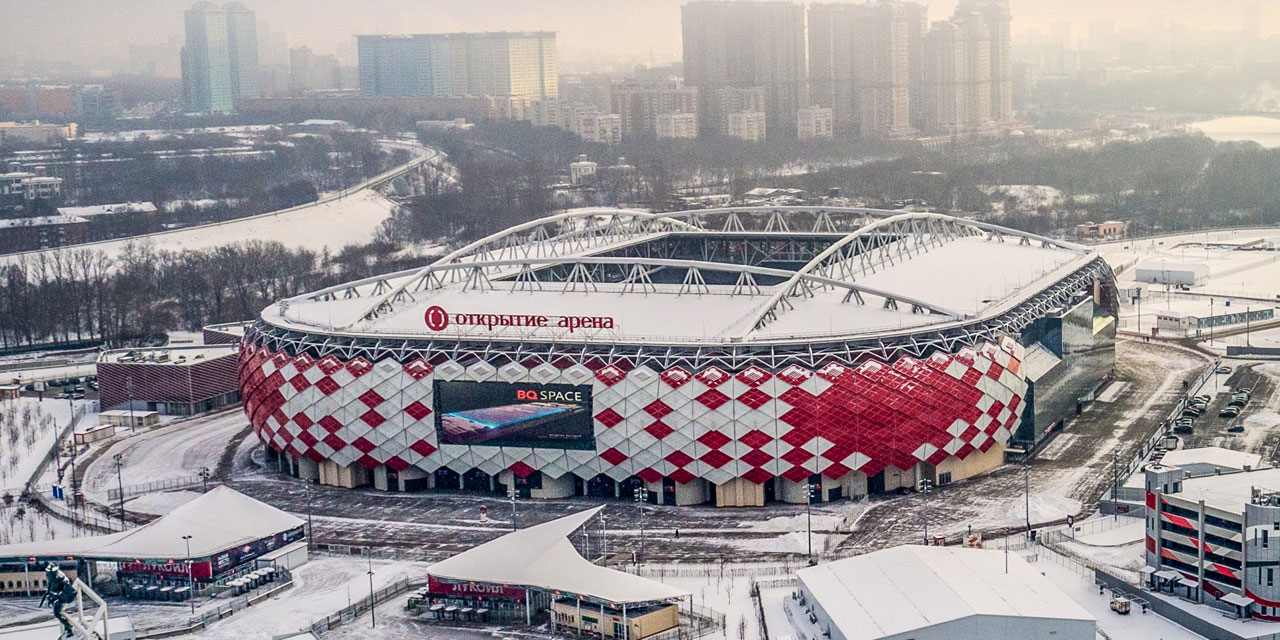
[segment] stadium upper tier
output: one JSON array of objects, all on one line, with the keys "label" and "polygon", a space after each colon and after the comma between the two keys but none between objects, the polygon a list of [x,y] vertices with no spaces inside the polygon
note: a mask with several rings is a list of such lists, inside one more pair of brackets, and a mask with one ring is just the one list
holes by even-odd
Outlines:
[{"label": "stadium upper tier", "polygon": [[770,345],[899,336],[936,331],[975,330],[992,336],[1015,327],[983,327],[995,320],[1017,324],[1065,302],[1053,298],[1054,289],[1075,295],[1084,283],[1110,271],[1096,253],[1078,245],[947,215],[845,208],[761,207],[702,210],[659,214],[613,209],[580,210],[533,221],[469,244],[424,267],[353,282],[281,301],[262,312],[265,324],[278,331],[384,339],[667,345]]}]

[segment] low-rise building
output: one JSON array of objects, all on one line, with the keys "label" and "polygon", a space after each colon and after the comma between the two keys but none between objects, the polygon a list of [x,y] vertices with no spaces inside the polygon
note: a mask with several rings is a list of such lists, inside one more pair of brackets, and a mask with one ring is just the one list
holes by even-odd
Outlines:
[{"label": "low-rise building", "polygon": [[191,415],[216,409],[240,401],[237,382],[238,350],[237,345],[215,345],[133,350],[115,350],[102,352],[97,363],[100,403],[103,408],[140,407],[166,414]]},{"label": "low-rise building", "polygon": [[1202,263],[1188,263],[1172,262],[1164,260],[1149,260],[1139,264],[1136,268],[1133,276],[1136,281],[1155,284],[1195,286],[1203,283],[1209,276],[1209,267]]},{"label": "low-rise building", "polygon": [[65,124],[45,124],[38,121],[30,122],[0,122],[0,143],[16,140],[27,142],[43,143],[59,139],[72,139],[76,137],[78,128],[75,123]]},{"label": "low-rise building", "polygon": [[575,186],[580,186],[588,182],[596,174],[598,165],[594,162],[589,160],[585,154],[578,156],[577,160],[570,164],[570,183]]},{"label": "low-rise building", "polygon": [[9,219],[0,219],[0,248],[6,253],[37,250],[83,243],[88,219],[76,216],[57,215]]},{"label": "low-rise building", "polygon": [[99,424],[108,425],[112,427],[137,428],[151,427],[159,424],[159,412],[150,410],[140,410],[119,409],[99,412]]},{"label": "low-rise building", "polygon": [[1122,221],[1110,221],[1099,223],[1092,222],[1091,221],[1076,225],[1075,230],[1076,237],[1082,239],[1113,239],[1122,238],[1126,227],[1126,223]]},{"label": "low-rise building", "polygon": [[814,106],[801,107],[797,113],[797,135],[798,139],[833,138],[833,112],[831,108]]},{"label": "low-rise building", "polygon": [[122,203],[87,206],[65,207],[58,208],[59,215],[76,216],[91,219],[101,216],[106,216],[122,214],[143,214],[148,215],[157,213],[157,208],[152,202],[127,202]]},{"label": "low-rise building", "polygon": [[727,114],[727,127],[726,134],[731,137],[752,141],[762,141],[766,135],[766,114],[762,111],[740,111]]}]

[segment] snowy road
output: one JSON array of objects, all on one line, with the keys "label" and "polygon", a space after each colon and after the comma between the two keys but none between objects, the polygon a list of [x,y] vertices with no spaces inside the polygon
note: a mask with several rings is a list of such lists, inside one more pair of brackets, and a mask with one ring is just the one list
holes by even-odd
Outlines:
[{"label": "snowy road", "polygon": [[232,438],[247,426],[247,420],[241,410],[237,407],[228,411],[154,428],[123,439],[116,443],[89,465],[84,475],[84,492],[89,501],[108,505],[107,490],[116,488],[118,481],[112,457],[121,453],[124,466],[120,477],[124,485],[128,486],[197,475],[203,466],[214,470]]}]

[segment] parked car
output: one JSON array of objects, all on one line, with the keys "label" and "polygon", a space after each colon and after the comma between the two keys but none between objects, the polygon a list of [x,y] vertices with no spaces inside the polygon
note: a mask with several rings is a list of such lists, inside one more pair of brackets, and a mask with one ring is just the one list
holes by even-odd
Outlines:
[{"label": "parked car", "polygon": [[1187,408],[1183,410],[1181,415],[1184,417],[1193,418],[1197,418],[1204,412],[1195,408]]},{"label": "parked car", "polygon": [[1228,406],[1220,411],[1219,416],[1221,418],[1233,418],[1237,417],[1240,413],[1240,408],[1236,407]]},{"label": "parked car", "polygon": [[1227,432],[1232,433],[1240,433],[1244,431],[1244,428],[1242,424],[1236,423],[1228,427]]},{"label": "parked car", "polygon": [[1174,433],[1181,434],[1189,434],[1193,433],[1193,428],[1191,424],[1177,424],[1173,429]]},{"label": "parked car", "polygon": [[1217,368],[1215,373],[1222,374],[1228,374],[1232,371],[1231,367],[1223,365]]}]

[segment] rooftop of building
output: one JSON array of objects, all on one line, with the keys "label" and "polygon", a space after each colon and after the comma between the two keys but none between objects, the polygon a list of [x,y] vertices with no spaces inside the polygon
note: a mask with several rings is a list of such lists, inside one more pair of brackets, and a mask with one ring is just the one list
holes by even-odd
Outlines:
[{"label": "rooftop of building", "polygon": [[1241,512],[1246,504],[1251,501],[1254,488],[1269,491],[1280,491],[1280,469],[1264,469],[1247,472],[1204,476],[1183,480],[1182,490],[1173,496],[1181,499],[1196,502],[1204,499],[1206,506],[1229,512]]},{"label": "rooftop of building", "polygon": [[70,215],[57,215],[53,216],[43,216],[22,218],[6,219],[0,219],[0,229],[11,228],[29,227],[86,223],[89,221],[82,217]]},{"label": "rooftop of building", "polygon": [[[425,267],[339,286],[277,303],[262,313],[267,322],[284,328],[356,335],[485,339],[508,338],[572,341],[608,340],[647,343],[760,342],[855,337],[938,327],[1001,315],[1093,262],[1097,255],[1078,246],[944,215],[863,210],[847,223],[852,230],[799,230],[798,218],[765,220],[771,213],[814,214],[815,207],[750,207],[658,214],[621,210],[586,210],[587,214],[564,214],[526,224],[474,243]],[[769,238],[781,243],[804,236],[827,248],[789,268],[777,268],[772,261],[722,255],[695,260],[625,257],[627,249],[663,239],[697,240],[699,236]],[[602,321],[572,327],[575,318],[594,318]],[[427,312],[449,315],[427,326]],[[761,219],[742,224],[748,216]]]},{"label": "rooftop of building", "polygon": [[122,203],[58,208],[59,214],[86,217],[90,217],[123,213],[154,213],[158,210],[152,202],[126,202]]},{"label": "rooftop of building", "polygon": [[143,349],[124,349],[104,351],[99,357],[98,362],[103,363],[182,365],[190,365],[234,354],[237,345],[227,344],[225,345],[203,345],[176,347],[166,347]]},{"label": "rooftop of building", "polygon": [[905,545],[799,570],[798,579],[828,615],[832,623],[847,640],[872,640],[885,637],[903,637],[917,630],[973,616],[1038,618],[1095,622],[1094,617],[1016,554],[1008,557],[999,551],[957,547]]}]

